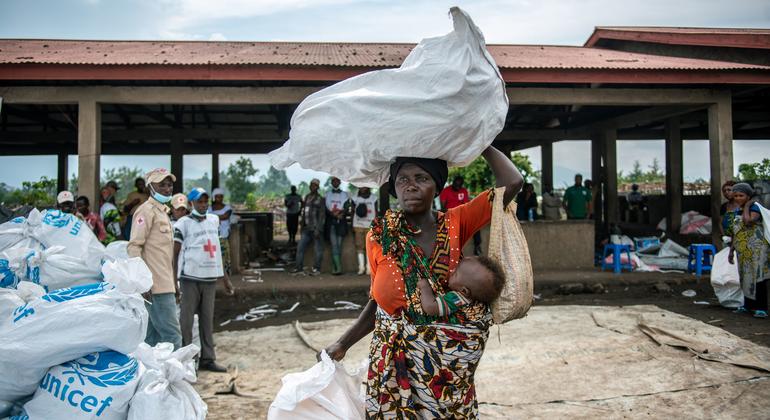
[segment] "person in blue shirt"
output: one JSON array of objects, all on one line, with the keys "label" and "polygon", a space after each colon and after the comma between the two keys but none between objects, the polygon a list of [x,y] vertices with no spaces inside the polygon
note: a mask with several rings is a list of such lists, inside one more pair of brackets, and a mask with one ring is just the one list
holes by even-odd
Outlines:
[{"label": "person in blue shirt", "polygon": [[737,208],[726,213],[722,223],[726,234],[732,237],[729,256],[729,263],[738,265],[741,284],[743,290],[745,302],[736,312],[741,313],[751,312],[756,318],[767,318],[768,304],[767,285],[770,278],[770,245],[764,235],[763,222],[759,205],[751,199],[754,194],[752,187],[746,183],[737,183],[732,188],[732,196]]}]

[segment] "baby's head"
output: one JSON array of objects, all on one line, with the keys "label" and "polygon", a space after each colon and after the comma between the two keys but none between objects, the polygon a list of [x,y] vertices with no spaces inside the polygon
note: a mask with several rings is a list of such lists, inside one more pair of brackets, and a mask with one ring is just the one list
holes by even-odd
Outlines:
[{"label": "baby's head", "polygon": [[480,256],[476,257],[465,257],[460,263],[457,268],[449,277],[448,284],[450,289],[461,293],[471,300],[479,301],[485,303],[490,303],[500,295],[505,282],[505,277],[501,266],[495,261],[485,256]]}]

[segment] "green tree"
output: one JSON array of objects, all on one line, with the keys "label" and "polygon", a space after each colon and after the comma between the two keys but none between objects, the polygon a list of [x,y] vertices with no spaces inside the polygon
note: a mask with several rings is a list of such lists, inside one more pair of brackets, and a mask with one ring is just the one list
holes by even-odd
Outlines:
[{"label": "green tree", "polygon": [[117,193],[115,198],[117,203],[122,203],[126,198],[129,193],[135,189],[134,184],[136,179],[144,176],[143,172],[139,167],[130,168],[126,166],[121,166],[123,167],[106,169],[103,172],[101,180],[101,185],[105,184],[109,181],[115,181],[120,188]]},{"label": "green tree", "polygon": [[245,157],[240,157],[237,161],[229,165],[226,171],[225,185],[230,195],[229,200],[234,203],[244,203],[249,192],[256,192],[257,183],[248,180],[259,172],[254,167],[252,161]]},{"label": "green tree", "polygon": [[309,185],[310,184],[306,181],[301,181],[297,186],[297,193],[303,197],[310,192]]},{"label": "green tree", "polygon": [[184,181],[184,193],[188,192],[195,188],[202,188],[207,191],[211,192],[212,187],[212,183],[210,178],[207,172],[200,178],[195,179],[185,178]]},{"label": "green tree", "polygon": [[281,197],[289,192],[291,185],[291,183],[284,170],[279,170],[271,166],[269,169],[267,174],[262,176],[259,181],[257,187],[260,195],[265,196]]},{"label": "green tree", "polygon": [[[456,176],[462,176],[464,179],[465,187],[473,194],[477,194],[485,190],[494,186],[494,180],[492,172],[486,161],[483,157],[479,157],[466,167],[458,167],[450,169],[449,174],[449,183]],[[513,162],[522,174],[524,181],[534,183],[537,189],[540,185],[540,171],[534,170],[528,156],[518,153],[514,153],[511,158]]]},{"label": "green tree", "polygon": [[643,182],[644,177],[645,173],[641,168],[641,163],[635,159],[632,171],[625,177],[625,181],[632,183],[636,183]]},{"label": "green tree", "polygon": [[740,164],[738,170],[738,178],[743,181],[767,180],[770,179],[770,159],[763,159],[761,162]]},{"label": "green tree", "polygon": [[55,202],[57,183],[56,179],[50,179],[44,176],[37,181],[26,181],[22,182],[22,188],[12,191],[9,195],[8,204],[30,205],[38,208],[54,206]]}]

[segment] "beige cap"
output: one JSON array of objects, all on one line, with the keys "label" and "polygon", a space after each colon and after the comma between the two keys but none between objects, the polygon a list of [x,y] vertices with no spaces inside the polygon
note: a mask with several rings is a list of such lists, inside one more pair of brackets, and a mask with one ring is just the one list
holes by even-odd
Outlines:
[{"label": "beige cap", "polygon": [[165,168],[157,168],[148,172],[144,177],[147,183],[159,183],[163,181],[166,177],[171,177],[172,181],[176,182],[176,177],[172,174]]},{"label": "beige cap", "polygon": [[310,184],[313,184],[320,185],[320,180],[316,178],[315,178],[310,181]]},{"label": "beige cap", "polygon": [[57,203],[60,204],[66,202],[74,202],[74,196],[72,192],[68,191],[61,191],[57,196]]},{"label": "beige cap", "polygon": [[183,207],[189,209],[189,206],[187,198],[184,194],[180,193],[177,193],[172,196],[171,202],[171,206],[175,209],[177,209]]}]

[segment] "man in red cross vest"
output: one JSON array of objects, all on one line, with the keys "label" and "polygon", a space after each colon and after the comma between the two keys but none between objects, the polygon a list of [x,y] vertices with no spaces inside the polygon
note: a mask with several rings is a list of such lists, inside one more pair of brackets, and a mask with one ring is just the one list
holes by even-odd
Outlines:
[{"label": "man in red cross vest", "polygon": [[228,275],[224,270],[221,250],[219,246],[219,218],[212,214],[207,214],[209,195],[203,188],[195,188],[187,196],[192,208],[191,213],[178,220],[174,226],[174,263],[182,267],[175,267],[174,273],[179,273],[181,297],[180,322],[183,346],[189,345],[192,341],[193,316],[198,312],[201,344],[200,369],[218,372],[226,372],[226,368],[216,363],[213,339],[213,321],[216,286],[217,279],[223,279],[226,293],[232,295],[234,291]]}]

